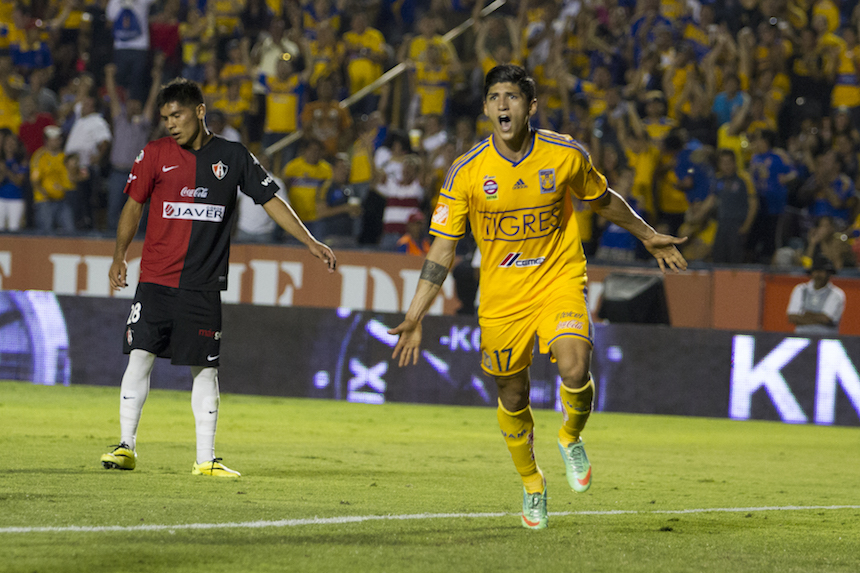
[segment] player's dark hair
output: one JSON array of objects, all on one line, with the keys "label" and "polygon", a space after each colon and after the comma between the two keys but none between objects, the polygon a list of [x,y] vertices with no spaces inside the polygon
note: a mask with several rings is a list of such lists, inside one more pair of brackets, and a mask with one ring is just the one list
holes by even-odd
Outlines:
[{"label": "player's dark hair", "polygon": [[202,91],[198,84],[191,80],[184,78],[175,78],[161,88],[158,94],[156,102],[156,108],[161,109],[164,105],[175,102],[183,107],[195,108],[199,105],[204,103]]},{"label": "player's dark hair", "polygon": [[504,64],[492,68],[487,74],[485,78],[483,94],[485,100],[490,88],[494,85],[500,83],[512,83],[517,85],[526,97],[527,102],[531,102],[535,99],[536,89],[536,85],[534,80],[525,69],[520,66],[509,64]]}]

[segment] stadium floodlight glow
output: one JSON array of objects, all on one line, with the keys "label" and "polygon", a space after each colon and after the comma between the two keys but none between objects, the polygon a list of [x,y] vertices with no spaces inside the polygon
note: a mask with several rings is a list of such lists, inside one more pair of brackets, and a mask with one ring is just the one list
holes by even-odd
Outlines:
[{"label": "stadium floodlight glow", "polygon": [[755,337],[748,335],[736,335],[733,340],[729,414],[730,418],[745,420],[750,418],[752,395],[761,388],[765,389],[783,421],[793,423],[807,423],[808,419],[792,393],[781,371],[796,356],[809,345],[810,340],[805,338],[786,338],[756,365],[754,361]]}]

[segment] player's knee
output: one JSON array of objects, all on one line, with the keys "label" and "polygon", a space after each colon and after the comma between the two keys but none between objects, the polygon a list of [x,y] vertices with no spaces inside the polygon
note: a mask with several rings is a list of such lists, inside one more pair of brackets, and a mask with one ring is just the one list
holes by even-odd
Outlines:
[{"label": "player's knee", "polygon": [[562,383],[570,389],[575,390],[583,387],[587,384],[590,377],[589,367],[587,363],[583,362],[577,362],[564,365],[559,364],[559,374],[562,379]]},{"label": "player's knee", "polygon": [[528,376],[521,373],[516,375],[507,377],[496,377],[495,380],[497,385],[499,398],[504,408],[512,412],[521,410],[529,405],[529,383]]}]

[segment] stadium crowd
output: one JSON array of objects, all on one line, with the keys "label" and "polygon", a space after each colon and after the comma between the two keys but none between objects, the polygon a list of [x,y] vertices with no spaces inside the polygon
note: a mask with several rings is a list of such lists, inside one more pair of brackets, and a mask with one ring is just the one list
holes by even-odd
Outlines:
[{"label": "stadium crowd", "polygon": [[[691,261],[771,264],[787,269],[826,255],[837,269],[856,266],[860,250],[857,187],[860,170],[860,12],[855,1],[822,0],[518,0],[482,17],[483,0],[50,0],[0,3],[0,232],[113,234],[124,199],[123,189],[136,156],[147,141],[163,135],[153,97],[161,83],[179,75],[201,82],[207,104],[207,123],[216,134],[245,143],[273,175],[286,198],[316,236],[336,247],[373,247],[421,255],[427,251],[426,220],[454,158],[491,133],[492,127],[482,113],[482,78],[495,64],[516,63],[525,66],[537,81],[539,106],[533,126],[570,134],[589,148],[596,166],[641,215],[663,232],[690,236],[683,253]],[[646,258],[629,232],[597,219],[585,205],[574,205],[589,259],[621,263]],[[284,241],[259,207],[243,199],[235,237],[237,241]],[[407,72],[344,108],[337,103],[362,89],[400,62]],[[269,155],[265,150],[298,129],[305,137]],[[471,17],[476,24],[450,41],[441,35]]]}]

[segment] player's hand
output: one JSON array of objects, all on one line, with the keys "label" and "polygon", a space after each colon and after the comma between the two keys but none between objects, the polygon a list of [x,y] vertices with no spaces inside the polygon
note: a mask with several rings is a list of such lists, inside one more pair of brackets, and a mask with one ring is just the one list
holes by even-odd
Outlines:
[{"label": "player's hand", "polygon": [[399,335],[399,339],[394,349],[392,356],[393,360],[399,356],[399,367],[407,366],[410,362],[414,365],[418,363],[419,351],[422,335],[422,326],[420,322],[410,319],[405,319],[401,324],[394,328],[389,330],[388,333],[394,335]]},{"label": "player's hand", "polygon": [[321,242],[314,240],[308,247],[311,253],[326,264],[330,273],[334,272],[336,268],[336,258],[331,248]]},{"label": "player's hand", "polygon": [[113,290],[119,290],[127,286],[127,268],[128,266],[126,260],[114,261],[110,267],[109,274],[110,285]]},{"label": "player's hand", "polygon": [[643,241],[644,247],[655,257],[662,272],[666,272],[667,269],[677,272],[687,269],[687,262],[678,250],[676,246],[687,242],[687,237],[680,238],[663,234],[657,233],[649,239]]}]

